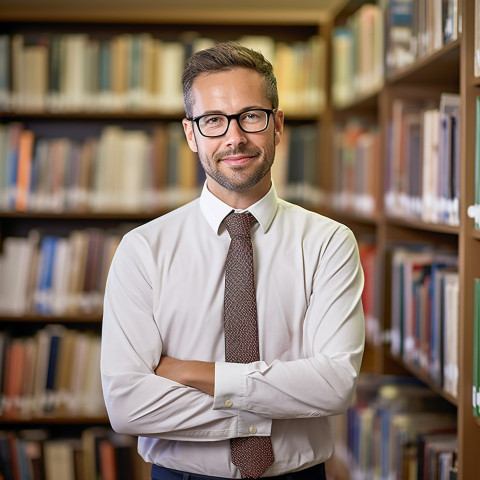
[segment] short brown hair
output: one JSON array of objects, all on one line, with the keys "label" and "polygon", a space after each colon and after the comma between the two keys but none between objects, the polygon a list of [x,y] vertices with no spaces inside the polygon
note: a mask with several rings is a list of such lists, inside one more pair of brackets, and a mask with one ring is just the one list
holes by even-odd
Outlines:
[{"label": "short brown hair", "polygon": [[234,68],[248,68],[257,72],[265,78],[266,84],[266,96],[271,101],[273,109],[277,109],[279,102],[278,97],[277,82],[274,74],[272,65],[261,53],[245,47],[238,43],[234,42],[219,43],[207,49],[196,52],[191,58],[187,60],[186,66],[182,76],[182,80],[185,111],[188,118],[192,117],[193,101],[191,95],[191,91],[194,80],[201,74],[206,73],[212,73],[230,70]]}]

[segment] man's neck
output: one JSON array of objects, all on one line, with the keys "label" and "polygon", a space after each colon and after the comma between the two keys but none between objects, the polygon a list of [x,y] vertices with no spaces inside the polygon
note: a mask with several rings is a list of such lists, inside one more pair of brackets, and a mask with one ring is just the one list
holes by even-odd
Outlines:
[{"label": "man's neck", "polygon": [[229,190],[222,187],[212,180],[207,175],[207,187],[209,191],[223,202],[236,210],[245,210],[249,207],[257,202],[267,194],[271,187],[271,178],[267,175],[257,184],[255,186],[245,190]]}]

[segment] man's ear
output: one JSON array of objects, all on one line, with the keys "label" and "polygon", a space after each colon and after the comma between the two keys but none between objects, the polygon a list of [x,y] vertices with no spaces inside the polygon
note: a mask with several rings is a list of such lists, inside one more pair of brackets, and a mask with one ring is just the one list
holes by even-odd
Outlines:
[{"label": "man's ear", "polygon": [[193,152],[198,153],[198,150],[196,140],[194,133],[194,123],[187,119],[185,117],[182,121],[183,126],[185,135],[189,146],[190,148]]},{"label": "man's ear", "polygon": [[277,146],[280,142],[283,133],[284,121],[284,111],[279,109],[276,113],[275,118],[275,146]]}]

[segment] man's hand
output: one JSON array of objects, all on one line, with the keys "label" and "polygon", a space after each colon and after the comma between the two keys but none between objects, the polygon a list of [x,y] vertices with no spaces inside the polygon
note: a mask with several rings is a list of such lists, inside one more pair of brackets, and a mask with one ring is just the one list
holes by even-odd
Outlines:
[{"label": "man's hand", "polygon": [[166,356],[162,356],[159,364],[155,370],[155,374],[173,381],[202,391],[212,396],[214,395],[215,365],[213,362],[189,361],[180,360]]}]

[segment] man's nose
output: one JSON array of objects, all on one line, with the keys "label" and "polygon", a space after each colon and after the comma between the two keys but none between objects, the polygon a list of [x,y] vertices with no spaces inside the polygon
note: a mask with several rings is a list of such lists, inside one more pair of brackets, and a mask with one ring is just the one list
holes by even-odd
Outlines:
[{"label": "man's nose", "polygon": [[245,132],[241,129],[237,119],[231,119],[228,129],[225,135],[226,145],[241,145],[247,143],[247,138]]}]

